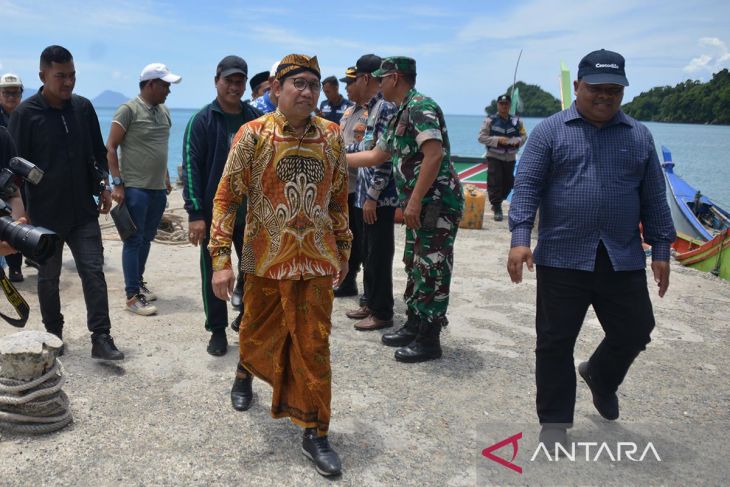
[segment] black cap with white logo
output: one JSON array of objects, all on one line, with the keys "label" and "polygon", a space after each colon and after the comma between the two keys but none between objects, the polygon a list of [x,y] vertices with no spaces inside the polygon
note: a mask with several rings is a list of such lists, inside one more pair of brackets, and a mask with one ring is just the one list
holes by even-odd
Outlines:
[{"label": "black cap with white logo", "polygon": [[623,56],[615,52],[602,49],[587,54],[579,63],[578,75],[578,79],[590,84],[616,84],[624,86],[630,86],[625,74],[625,61]]}]

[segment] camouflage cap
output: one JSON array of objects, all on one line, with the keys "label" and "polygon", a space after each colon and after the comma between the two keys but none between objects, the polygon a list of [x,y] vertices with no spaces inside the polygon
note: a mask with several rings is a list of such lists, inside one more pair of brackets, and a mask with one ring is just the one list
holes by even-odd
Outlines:
[{"label": "camouflage cap", "polygon": [[382,77],[392,73],[411,74],[416,75],[416,61],[412,58],[401,56],[395,56],[384,58],[379,69],[371,73],[375,77]]}]

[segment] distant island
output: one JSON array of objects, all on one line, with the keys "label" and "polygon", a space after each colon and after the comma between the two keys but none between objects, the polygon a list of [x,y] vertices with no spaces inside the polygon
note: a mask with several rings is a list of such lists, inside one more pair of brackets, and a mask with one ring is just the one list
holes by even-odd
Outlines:
[{"label": "distant island", "polygon": [[637,119],[647,121],[682,123],[719,124],[730,124],[730,73],[727,68],[714,74],[709,82],[703,83],[697,80],[688,80],[673,87],[668,86],[656,87],[635,97],[632,101],[622,107],[624,112]]},{"label": "distant island", "polygon": [[[547,117],[561,110],[561,102],[551,94],[543,90],[540,86],[528,84],[518,80],[515,84],[515,88],[519,88],[519,95],[522,102],[522,106],[518,113],[521,117]],[[497,103],[495,97],[485,109],[486,114],[493,114],[497,113]],[[505,93],[510,94],[512,90],[511,85],[501,93],[497,94],[497,96]]]},{"label": "distant island", "polygon": [[105,90],[97,96],[91,100],[95,108],[116,108],[130,99],[131,98],[121,93],[109,90]]}]

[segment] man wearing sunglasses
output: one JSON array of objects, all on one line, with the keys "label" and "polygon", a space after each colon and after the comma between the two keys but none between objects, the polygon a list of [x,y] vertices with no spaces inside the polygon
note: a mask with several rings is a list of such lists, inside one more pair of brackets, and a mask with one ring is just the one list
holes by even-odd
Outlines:
[{"label": "man wearing sunglasses", "polygon": [[302,452],[314,462],[318,472],[324,476],[338,475],[341,470],[339,455],[331,448],[327,437],[331,411],[331,374],[329,340],[333,299],[333,284],[340,284],[347,273],[352,236],[348,227],[347,174],[343,141],[337,124],[312,115],[321,91],[320,70],[316,57],[293,54],[284,57],[278,65],[271,89],[278,100],[278,109],[244,125],[234,140],[214,201],[209,249],[213,264],[213,289],[218,299],[229,300],[235,280],[231,265],[231,242],[237,208],[248,197],[242,269],[246,274],[244,289],[244,312],[239,331],[240,361],[231,394],[233,408],[244,411],[251,406],[253,375],[272,385],[273,390],[271,412],[274,418],[288,417],[304,429]]}]

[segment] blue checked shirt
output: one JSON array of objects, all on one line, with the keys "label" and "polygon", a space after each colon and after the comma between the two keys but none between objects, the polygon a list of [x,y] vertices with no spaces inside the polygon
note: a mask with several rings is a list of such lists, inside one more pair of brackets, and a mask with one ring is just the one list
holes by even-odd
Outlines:
[{"label": "blue checked shirt", "polygon": [[512,246],[530,246],[530,236],[538,206],[540,213],[537,245],[534,252],[534,262],[539,265],[593,272],[599,240],[604,242],[615,271],[637,270],[645,268],[645,256],[641,243],[639,223],[643,224],[644,238],[652,247],[653,260],[669,261],[671,244],[676,236],[666,197],[666,187],[652,136],[646,127],[620,111],[612,120],[598,128],[582,118],[573,103],[570,108],[545,119],[534,129],[520,159],[509,216],[509,226],[512,233]]},{"label": "blue checked shirt", "polygon": [[[362,208],[367,199],[377,201],[377,206],[397,207],[399,203],[393,171],[393,163],[389,160],[382,164],[374,167],[359,168],[357,182],[355,207]],[[396,105],[384,99],[382,93],[378,92],[368,103],[368,120],[365,134],[362,141],[351,144],[346,147],[346,152],[350,153],[364,151],[372,149],[385,132],[391,119],[398,109]]]}]

